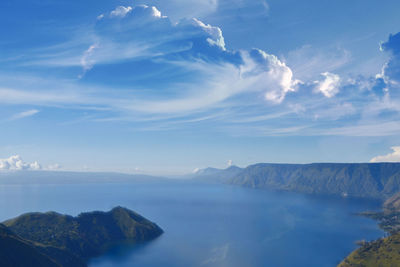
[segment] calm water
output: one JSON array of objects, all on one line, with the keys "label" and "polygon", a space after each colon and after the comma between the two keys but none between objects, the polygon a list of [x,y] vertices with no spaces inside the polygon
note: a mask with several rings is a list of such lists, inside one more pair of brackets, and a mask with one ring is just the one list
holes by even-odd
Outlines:
[{"label": "calm water", "polygon": [[248,189],[234,186],[198,184],[190,182],[151,183],[147,184],[45,185],[31,186],[0,186],[0,221],[4,220],[29,211],[45,211],[52,210],[73,215],[92,210],[108,210],[115,206],[120,205],[134,210],[161,226],[166,231],[161,237],[145,245],[116,248],[106,255],[91,261],[90,267],[127,266],[276,266],[334,266],[356,247],[354,241],[364,239],[369,240],[379,238],[382,234],[374,221],[353,215],[357,212],[379,208],[378,203],[344,199],[314,197],[300,194]]}]

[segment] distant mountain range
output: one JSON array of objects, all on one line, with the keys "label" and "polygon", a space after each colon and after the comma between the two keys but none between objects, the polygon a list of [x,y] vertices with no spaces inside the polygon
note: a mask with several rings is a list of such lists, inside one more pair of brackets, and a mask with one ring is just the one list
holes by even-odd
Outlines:
[{"label": "distant mountain range", "polygon": [[50,266],[79,267],[85,267],[88,259],[100,255],[112,246],[129,242],[137,243],[151,240],[162,234],[163,230],[155,224],[136,213],[125,208],[117,207],[108,212],[97,212],[83,213],[74,217],[53,212],[43,213],[28,213],[0,224],[0,266],[11,266],[15,267],[36,266],[46,267]]},{"label": "distant mountain range", "polygon": [[324,163],[302,164],[275,164],[261,163],[242,168],[232,166],[226,169],[219,169],[209,168],[201,170],[193,175],[193,179],[257,188],[266,188],[299,192],[313,194],[334,195],[365,198],[386,199],[400,191],[400,163]]},{"label": "distant mountain range", "polygon": [[146,182],[144,183],[166,180],[166,178],[139,174],[109,173],[111,172],[80,172],[58,171],[0,171],[0,184],[71,184],[100,183],[125,183],[136,182],[134,183]]}]

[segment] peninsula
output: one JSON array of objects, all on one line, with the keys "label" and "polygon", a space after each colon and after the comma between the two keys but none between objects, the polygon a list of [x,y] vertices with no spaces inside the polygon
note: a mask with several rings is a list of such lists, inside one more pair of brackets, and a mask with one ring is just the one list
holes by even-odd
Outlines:
[{"label": "peninsula", "polygon": [[75,217],[54,212],[40,213],[28,213],[0,224],[0,266],[28,266],[27,262],[35,266],[54,266],[75,267],[86,266],[86,262],[91,258],[100,255],[113,246],[124,243],[139,243],[149,241],[161,235],[163,231],[159,226],[127,208],[117,207],[108,212],[97,211],[88,213],[83,213]]}]

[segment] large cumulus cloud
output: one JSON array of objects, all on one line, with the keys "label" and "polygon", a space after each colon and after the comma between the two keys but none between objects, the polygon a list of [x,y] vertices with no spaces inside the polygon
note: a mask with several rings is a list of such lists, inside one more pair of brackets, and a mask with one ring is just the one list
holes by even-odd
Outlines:
[{"label": "large cumulus cloud", "polygon": [[[120,7],[110,12],[101,15],[95,27],[96,42],[91,45],[82,57],[81,63],[88,80],[93,76],[101,74],[103,78],[110,73],[109,69],[115,70],[110,75],[118,78],[119,82],[128,82],[139,75],[147,75],[158,71],[150,68],[146,74],[138,66],[137,61],[151,60],[153,64],[166,65],[170,73],[179,73],[184,69],[183,75],[176,75],[176,83],[168,87],[174,88],[173,97],[167,99],[154,101],[148,99],[157,98],[147,95],[140,99],[136,97],[136,101],[129,108],[140,111],[177,112],[203,108],[220,103],[244,92],[249,92],[264,96],[265,101],[275,103],[281,103],[289,92],[296,91],[299,81],[294,78],[291,69],[277,57],[259,49],[245,50],[230,50],[225,42],[221,29],[203,22],[197,19],[184,19],[174,24],[155,7],[143,5],[131,7]],[[178,76],[185,77],[185,85],[180,81]],[[115,71],[122,63],[124,71]],[[166,89],[155,94],[163,93]],[[145,68],[146,63],[141,66]]]},{"label": "large cumulus cloud", "polygon": [[98,21],[95,27],[95,33],[97,40],[88,50],[90,55],[85,54],[86,58],[95,64],[114,63],[121,63],[121,61],[153,57],[169,56],[178,59],[178,56],[188,59],[190,56],[198,58],[220,60],[229,58],[226,54],[225,43],[221,29],[204,23],[194,18],[181,20],[179,23],[174,24],[154,6],[141,5],[132,7],[119,7],[130,11],[119,16],[112,15],[116,10],[112,11],[108,14],[104,14]]}]

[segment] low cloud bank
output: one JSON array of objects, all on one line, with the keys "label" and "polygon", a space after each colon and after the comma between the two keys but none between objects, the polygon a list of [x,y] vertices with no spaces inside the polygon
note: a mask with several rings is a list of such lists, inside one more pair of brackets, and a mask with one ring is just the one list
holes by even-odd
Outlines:
[{"label": "low cloud bank", "polygon": [[393,152],[386,155],[378,156],[371,159],[370,162],[400,162],[400,146],[391,147],[391,148],[393,151]]},{"label": "low cloud bank", "polygon": [[32,171],[43,170],[47,170],[52,171],[61,169],[61,167],[59,164],[55,164],[44,167],[36,161],[29,163],[30,162],[25,162],[20,155],[13,155],[8,158],[2,159],[0,159],[0,171],[17,171],[28,170]]},{"label": "low cloud bank", "polygon": [[30,163],[24,162],[22,158],[18,155],[15,155],[5,159],[0,159],[0,170],[41,170],[42,168],[40,164],[36,161],[32,163]]}]

